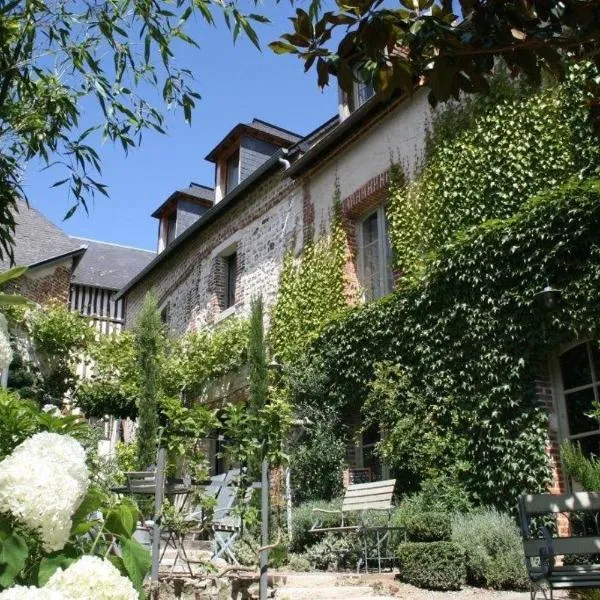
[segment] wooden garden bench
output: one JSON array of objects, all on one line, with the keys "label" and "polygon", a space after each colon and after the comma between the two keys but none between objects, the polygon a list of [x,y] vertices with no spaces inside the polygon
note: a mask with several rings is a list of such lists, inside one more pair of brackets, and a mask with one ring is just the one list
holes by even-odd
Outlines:
[{"label": "wooden garden bench", "polygon": [[[553,590],[585,588],[600,588],[600,565],[593,555],[600,555],[600,537],[598,529],[600,510],[600,492],[578,492],[570,494],[558,495],[542,494],[521,496],[519,500],[519,517],[526,564],[531,584],[530,594],[531,600],[535,600],[538,591],[546,599],[553,599]],[[556,522],[560,514],[568,520],[570,532],[569,537],[558,537]],[[562,558],[571,555],[587,555],[587,561],[593,564],[564,564]]]},{"label": "wooden garden bench", "polygon": [[[393,510],[392,501],[396,480],[393,479],[369,483],[353,484],[348,485],[340,510],[333,510],[313,508],[313,523],[309,532],[316,533],[339,533],[356,532],[362,535],[364,542],[363,558],[358,562],[357,571],[361,569],[362,562],[367,570],[369,561],[376,561],[381,572],[381,562],[394,559],[391,557],[382,556],[381,552],[384,542],[388,539],[390,531],[395,528],[390,526],[389,519]],[[370,525],[364,521],[364,516],[367,511],[379,511],[386,512],[388,517],[388,523],[384,525]],[[323,518],[327,515],[339,515],[339,523],[333,526],[323,526]],[[367,534],[375,534],[375,555],[370,554],[367,542]],[[353,515],[357,521],[350,525],[347,519]]]}]

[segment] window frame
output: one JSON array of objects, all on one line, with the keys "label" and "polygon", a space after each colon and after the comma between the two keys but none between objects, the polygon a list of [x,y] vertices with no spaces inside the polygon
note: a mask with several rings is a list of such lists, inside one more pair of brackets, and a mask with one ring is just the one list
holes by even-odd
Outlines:
[{"label": "window frame", "polygon": [[[555,399],[556,423],[556,430],[559,443],[566,441],[575,441],[596,435],[600,435],[600,420],[599,420],[597,429],[571,435],[570,431],[566,396],[571,393],[592,388],[596,402],[600,400],[600,373],[596,373],[596,369],[592,356],[590,345],[595,340],[589,339],[584,339],[561,347],[557,351],[552,354],[551,361],[552,382]],[[587,356],[589,363],[591,380],[590,383],[571,388],[565,389],[562,374],[560,359],[564,354],[581,345],[585,345]]]},{"label": "window frame", "polygon": [[[383,204],[372,210],[362,215],[358,223],[358,230],[357,234],[358,244],[358,261],[360,284],[363,291],[363,299],[367,301],[375,300],[389,294],[393,289],[393,274],[391,266],[391,254],[388,239],[388,229],[386,226],[386,212],[387,204]],[[364,226],[365,222],[375,214],[377,215],[377,239],[379,270],[379,289],[381,293],[379,295],[371,294],[369,298],[366,291],[366,276]]]},{"label": "window frame", "polygon": [[[225,168],[224,169],[225,178],[224,192],[224,196],[228,195],[240,182],[241,172],[241,163],[240,148],[238,148],[228,156],[224,161]],[[236,177],[236,181],[230,188],[230,162],[235,158],[237,158]]]}]

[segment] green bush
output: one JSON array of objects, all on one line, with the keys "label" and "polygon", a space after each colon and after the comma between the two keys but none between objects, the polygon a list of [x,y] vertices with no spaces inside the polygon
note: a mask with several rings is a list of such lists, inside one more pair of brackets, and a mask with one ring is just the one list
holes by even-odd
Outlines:
[{"label": "green bush", "polygon": [[313,568],[321,570],[337,570],[345,568],[355,568],[361,556],[363,551],[361,539],[356,533],[349,533],[345,535],[337,535],[332,533],[328,533],[319,541],[307,550],[306,555],[310,562]]},{"label": "green bush", "polygon": [[448,541],[451,539],[452,530],[451,519],[448,514],[440,512],[423,512],[410,515],[404,521],[405,532],[408,540],[414,542],[425,542]]},{"label": "green bush", "polygon": [[[302,553],[310,546],[318,542],[321,536],[311,533],[310,529],[314,521],[313,509],[318,508],[329,510],[339,510],[341,507],[341,499],[337,499],[329,502],[325,501],[315,501],[307,502],[293,509],[292,518],[292,539],[290,547],[290,551],[294,553]],[[339,525],[340,519],[339,513],[335,514],[322,513],[320,516],[322,519],[322,526],[326,527]]]},{"label": "green bush", "polygon": [[487,510],[466,515],[455,515],[452,525],[452,541],[458,543],[466,550],[467,581],[472,585],[498,589],[525,589],[528,585],[528,576],[525,568],[521,538],[514,521],[509,515],[493,510]]},{"label": "green bush", "polygon": [[465,584],[466,578],[465,553],[462,546],[453,542],[439,541],[441,542],[408,542],[400,544],[397,551],[400,577],[403,581],[418,587],[435,590],[459,590]]},{"label": "green bush", "polygon": [[300,503],[312,500],[323,499],[327,500],[333,498],[342,491],[342,473],[345,466],[346,447],[344,442],[326,422],[320,421],[301,437],[290,452],[290,466],[292,485],[294,492],[294,502]]},{"label": "green bush", "polygon": [[311,570],[311,562],[306,554],[297,554],[293,553],[288,555],[288,561],[287,568],[292,571],[301,572],[307,572]]}]

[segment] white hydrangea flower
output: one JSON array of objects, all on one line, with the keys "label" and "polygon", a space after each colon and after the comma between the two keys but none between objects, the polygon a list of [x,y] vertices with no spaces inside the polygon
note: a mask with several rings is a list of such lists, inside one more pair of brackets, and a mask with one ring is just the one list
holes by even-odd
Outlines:
[{"label": "white hydrangea flower", "polygon": [[8,328],[6,319],[3,314],[0,313],[0,370],[6,369],[12,361],[13,353],[10,343],[8,332]]},{"label": "white hydrangea flower", "polygon": [[85,555],[72,564],[65,570],[59,569],[51,577],[44,589],[58,591],[65,595],[69,600],[138,600],[138,594],[129,579],[122,576],[113,564],[109,561],[95,556]]},{"label": "white hydrangea flower", "polygon": [[51,590],[44,588],[39,588],[23,586],[15,586],[0,593],[0,600],[72,600],[60,592]]},{"label": "white hydrangea flower", "polygon": [[0,506],[3,512],[9,512],[21,522],[40,533],[46,551],[55,551],[62,549],[68,540],[72,524],[71,517],[80,504],[88,488],[89,480],[85,452],[82,446],[70,436],[53,433],[44,432],[33,435],[14,449],[11,455],[0,462]]}]

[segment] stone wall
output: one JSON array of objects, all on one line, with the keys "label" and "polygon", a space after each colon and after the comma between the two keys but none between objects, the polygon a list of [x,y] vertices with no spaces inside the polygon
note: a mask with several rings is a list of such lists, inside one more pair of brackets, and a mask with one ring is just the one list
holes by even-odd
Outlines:
[{"label": "stone wall", "polygon": [[[302,195],[300,186],[279,172],[272,175],[242,198],[221,217],[187,240],[151,272],[147,277],[128,293],[126,304],[126,323],[128,328],[134,324],[147,290],[153,289],[161,307],[169,303],[169,326],[172,332],[178,334],[216,324],[230,315],[248,316],[252,298],[262,293],[267,309],[274,303],[284,256],[288,249],[300,250],[302,240]],[[237,251],[236,301],[233,308],[224,309],[222,296],[224,291],[224,256]]]}]

